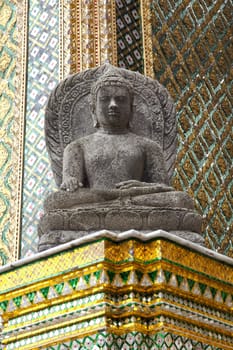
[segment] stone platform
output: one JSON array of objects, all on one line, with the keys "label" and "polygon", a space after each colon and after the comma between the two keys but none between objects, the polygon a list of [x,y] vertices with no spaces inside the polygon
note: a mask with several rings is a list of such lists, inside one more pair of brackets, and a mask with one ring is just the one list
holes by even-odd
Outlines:
[{"label": "stone platform", "polygon": [[101,349],[137,349],[146,350],[165,349],[202,350],[232,349],[233,339],[233,318],[232,314],[233,298],[233,260],[180,238],[160,230],[145,234],[132,230],[117,235],[109,231],[101,231],[38,254],[0,269],[0,309],[2,321],[1,347],[6,350],[15,349],[19,350],[34,349],[90,349],[94,350]]}]

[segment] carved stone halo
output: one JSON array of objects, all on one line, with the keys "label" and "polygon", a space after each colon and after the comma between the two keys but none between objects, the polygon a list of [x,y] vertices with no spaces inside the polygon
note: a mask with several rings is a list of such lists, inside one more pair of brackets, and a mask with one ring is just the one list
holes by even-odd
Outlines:
[{"label": "carved stone halo", "polygon": [[63,152],[65,147],[71,142],[76,139],[90,134],[95,132],[90,108],[91,96],[90,96],[92,85],[106,73],[113,69],[130,82],[133,87],[134,93],[134,101],[133,116],[131,124],[131,131],[136,134],[149,138],[159,143],[163,150],[169,179],[171,178],[173,172],[176,153],[176,139],[177,135],[174,105],[166,89],[157,81],[142,75],[136,72],[132,72],[121,68],[114,67],[109,64],[104,64],[97,68],[87,70],[70,76],[60,83],[50,96],[46,110],[45,119],[45,125],[46,141],[47,147],[51,161],[54,178],[59,187],[61,182]]}]

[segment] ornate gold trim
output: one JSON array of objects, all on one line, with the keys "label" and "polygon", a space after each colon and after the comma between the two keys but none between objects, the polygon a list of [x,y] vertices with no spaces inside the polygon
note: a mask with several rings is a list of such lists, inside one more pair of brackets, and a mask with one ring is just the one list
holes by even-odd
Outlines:
[{"label": "ornate gold trim", "polygon": [[[1,280],[0,291],[8,291],[16,286],[24,288],[25,284],[32,283],[45,284],[44,280],[49,279],[50,283],[58,278],[57,276],[62,270],[64,274],[70,276],[71,270],[79,266],[79,273],[84,274],[90,273],[96,264],[98,268],[113,268],[116,272],[118,268],[122,271],[130,270],[130,266],[141,266],[150,260],[150,267],[142,269],[146,272],[151,268],[158,266],[157,268],[164,267],[177,273],[184,271],[185,276],[201,276],[202,281],[208,280],[208,276],[211,276],[211,284],[215,285],[222,281],[226,284],[227,291],[228,289],[227,283],[233,284],[231,265],[224,264],[224,270],[222,262],[215,260],[194,251],[190,251],[187,255],[187,248],[175,244],[171,242],[159,239],[151,242],[143,243],[132,239],[119,244],[106,240],[97,241],[87,245],[75,248],[73,252],[67,251],[50,257],[50,264],[48,265],[47,260],[43,259],[30,264],[23,265],[15,270],[6,271],[1,274]],[[130,252],[133,248],[134,252],[134,258],[137,262],[132,262]],[[98,263],[102,259],[108,259],[108,263]],[[119,254],[119,245],[121,248]],[[84,267],[89,265],[93,267]],[[116,263],[119,267],[114,266]]]},{"label": "ornate gold trim", "polygon": [[[149,335],[155,334],[160,326],[169,326],[172,332],[178,331],[172,320],[178,320],[179,326],[187,335],[193,334],[195,327],[199,327],[201,334],[198,340],[209,332],[214,332],[216,336],[220,335],[231,336],[230,330],[231,322],[228,316],[232,308],[230,295],[232,290],[230,265],[226,262],[212,259],[198,251],[192,251],[187,247],[182,247],[175,243],[161,238],[153,241],[143,242],[133,239],[121,242],[113,242],[108,239],[104,239],[75,247],[66,251],[20,266],[13,271],[3,271],[1,275],[1,294],[0,298],[4,332],[10,336],[2,340],[4,344],[22,340],[22,344],[17,344],[18,348],[26,349],[27,345],[22,345],[25,338],[41,335],[57,329],[63,329],[59,341],[63,342],[67,339],[73,337],[72,329],[68,328],[71,324],[76,330],[73,336],[79,338],[104,328],[109,332],[117,334],[128,331],[137,330]],[[145,326],[142,319],[150,317],[159,322]],[[55,334],[51,333],[46,338],[46,344],[52,344],[55,340]],[[40,346],[43,336],[37,339],[31,339],[31,346]],[[215,338],[216,344],[223,344],[228,347],[229,339],[224,343]],[[22,286],[13,279],[20,276],[23,282]],[[8,289],[9,282],[17,284],[17,288]],[[135,320],[124,322],[129,316],[134,316]],[[140,299],[145,292],[149,299]],[[206,271],[203,270],[204,258],[206,262]],[[23,317],[31,313],[31,317],[27,319]],[[30,324],[30,330],[24,328]],[[33,293],[32,300],[28,293]],[[127,294],[127,299],[121,298]],[[112,295],[118,296],[116,300]],[[183,258],[182,264],[179,257]],[[214,310],[213,315],[209,310]],[[207,320],[212,319],[212,324]],[[208,339],[208,344],[213,340]],[[30,277],[36,274],[36,278]]]},{"label": "ornate gold trim", "polygon": [[95,1],[93,0],[86,2],[82,0],[72,0],[70,5],[71,13],[71,23],[70,21],[71,29],[71,72],[73,73],[98,66],[105,62],[109,62],[116,65],[117,61],[116,36],[116,24],[115,3],[112,1],[106,2],[105,0]]},{"label": "ornate gold trim", "polygon": [[[48,326],[49,325],[44,326],[44,327],[40,325],[40,327],[36,329],[27,331],[26,333],[24,329],[21,334],[18,330],[18,332],[10,337],[4,340],[4,344],[8,344],[12,342],[17,339],[17,340],[21,340],[21,339],[35,336],[40,334],[43,333],[58,329],[71,325],[75,323],[80,323],[87,320],[91,320],[91,319],[100,317],[105,315],[105,309],[101,309],[103,310],[96,312],[92,312],[84,316],[80,316],[77,322],[77,319],[73,319],[62,322],[61,323],[57,322],[55,324]],[[95,329],[97,329],[100,327],[98,326],[99,327]]]},{"label": "ornate gold trim", "polygon": [[28,15],[28,1],[25,0],[17,2],[17,33],[18,45],[16,69],[15,89],[16,88],[15,96],[13,133],[14,137],[14,141],[12,149],[12,168],[13,170],[11,178],[12,191],[11,198],[10,211],[11,219],[10,223],[9,236],[11,239],[11,246],[9,250],[9,262],[15,261],[19,258],[20,244],[21,214],[22,188],[23,176],[24,145],[25,110],[26,108],[25,100],[26,90],[26,79],[27,57],[27,37]]},{"label": "ornate gold trim", "polygon": [[97,63],[97,65],[107,62],[109,62],[114,65],[117,65],[117,46],[116,23],[116,9],[114,0],[108,2],[104,0],[99,0],[101,1],[96,2],[98,10],[99,35],[98,38],[99,56],[99,60]]},{"label": "ornate gold trim", "polygon": [[60,46],[59,51],[59,79],[61,80],[65,78],[66,76],[70,74],[70,62],[69,64],[70,56],[70,33],[69,35],[70,27],[70,1],[68,0],[59,0],[59,42]]},{"label": "ornate gold trim", "polygon": [[[186,330],[182,327],[177,326],[176,324],[170,325],[166,322],[158,322],[158,324],[147,326],[143,325],[137,321],[123,325],[120,328],[107,323],[104,321],[96,325],[88,326],[84,328],[77,333],[78,330],[60,335],[56,335],[56,343],[64,342],[70,339],[79,339],[87,335],[90,335],[98,331],[104,327],[107,332],[118,335],[122,335],[127,332],[136,331],[141,332],[145,334],[152,335],[161,330],[177,334],[203,342],[208,341],[208,345],[219,346],[224,346],[224,349],[231,349],[228,343],[223,340],[214,340],[211,334],[207,337],[191,330]],[[91,318],[88,316],[79,317],[79,322],[75,322],[74,320],[65,321],[58,325],[54,325],[44,328],[36,329],[27,333],[17,334],[4,340],[3,344],[8,344],[17,340],[17,341],[27,337],[32,337],[36,335],[43,334],[46,330],[46,332],[68,326],[74,323],[80,323]],[[55,336],[51,338],[36,342],[37,347],[44,345],[51,346],[54,344]],[[92,314],[94,318],[104,316],[104,311]],[[218,332],[218,330],[215,326],[211,325],[207,328],[211,332]],[[171,313],[162,311],[164,316],[173,318],[175,316]],[[199,326],[203,326],[203,328],[207,329],[206,324],[201,325],[196,321],[192,321],[193,325]],[[222,335],[231,336],[231,331],[222,331]],[[176,315],[177,318],[184,322],[190,323],[190,321]],[[29,348],[26,344],[18,349],[30,349],[32,345],[31,343]],[[159,310],[154,314],[161,315],[161,310]],[[143,317],[144,315],[140,313],[135,316]]]},{"label": "ornate gold trim", "polygon": [[[127,311],[122,312],[123,308],[127,308],[128,303],[135,303],[134,310],[137,316],[142,316],[146,318],[153,317],[159,314],[164,314],[163,310],[158,306],[149,313],[141,312],[140,308],[137,308],[136,304],[140,305],[141,299],[137,297],[125,299],[121,301],[115,302],[105,296],[95,301],[90,300],[88,303],[82,303],[82,306],[73,306],[69,311],[73,313],[77,313],[84,309],[90,309],[82,316],[88,318],[91,309],[91,318],[96,317],[96,312],[92,310],[101,303],[107,304],[110,308],[114,306],[119,308],[119,312],[114,311],[113,318],[126,317],[134,311]],[[84,298],[103,291],[102,289],[98,291],[95,288],[82,295],[82,293],[78,293],[56,299],[56,304],[69,302],[78,298],[78,296]],[[51,300],[46,303],[41,303],[38,305],[31,306],[27,308],[22,309],[20,313],[12,312],[15,318],[16,317],[35,312],[50,306],[51,304]],[[6,327],[9,332],[14,331],[19,328],[30,326],[35,323],[42,322],[46,319],[46,316],[42,315],[33,320],[29,320]],[[160,298],[156,296],[157,288],[153,288],[155,298],[153,300],[145,302],[148,308],[156,303],[159,304],[168,302],[166,298]],[[173,300],[171,304],[191,313],[196,309],[186,305],[183,302],[182,304]],[[66,316],[67,310],[65,309],[53,312],[50,311],[50,318],[55,319],[58,317]],[[203,297],[199,302],[207,307],[216,307],[216,304],[209,302],[207,305]],[[206,318],[210,317],[209,312],[197,310],[201,315]],[[214,315],[215,321],[223,322],[225,321],[223,317]],[[229,312],[229,308],[225,308],[220,310],[222,311]],[[130,287],[123,292],[130,293]],[[173,290],[173,295],[180,295],[179,290],[177,294]],[[8,317],[3,317],[3,321],[7,321]],[[109,292],[116,294],[116,289]],[[79,322],[83,321],[83,317],[79,318]],[[187,295],[183,294],[184,300],[186,299]],[[143,289],[136,291],[143,293]],[[160,286],[157,291],[161,291]],[[165,291],[169,292],[168,287]],[[107,294],[109,291],[104,290]],[[219,311],[219,304],[217,308]],[[184,321],[184,318],[180,319]]]},{"label": "ornate gold trim", "polygon": [[144,74],[149,77],[154,78],[153,64],[153,60],[152,39],[152,35],[151,18],[151,14],[150,7],[151,1],[147,0],[141,0],[140,4],[141,8],[142,35],[143,43]]},{"label": "ornate gold trim", "polygon": [[[185,337],[190,338],[199,342],[203,342],[204,344],[209,344],[208,345],[217,347],[224,346],[223,350],[231,350],[232,348],[232,346],[228,344],[223,340],[214,340],[212,336],[210,335],[208,338],[206,336],[202,335],[195,331],[189,330],[185,331],[184,328],[180,327],[176,325],[175,324],[171,326],[167,324],[163,323],[161,326],[161,330],[163,330],[165,332],[169,332]],[[208,339],[208,343],[207,342],[207,338]]]}]

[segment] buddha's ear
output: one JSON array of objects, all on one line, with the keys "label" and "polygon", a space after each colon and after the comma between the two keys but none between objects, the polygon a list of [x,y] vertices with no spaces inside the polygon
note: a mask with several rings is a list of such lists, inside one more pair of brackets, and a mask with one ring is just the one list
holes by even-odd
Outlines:
[{"label": "buddha's ear", "polygon": [[133,102],[132,100],[131,107],[131,112],[130,119],[128,125],[129,129],[131,129],[131,123],[134,117],[135,109],[136,111],[136,106]]},{"label": "buddha's ear", "polygon": [[135,110],[135,101],[134,96],[131,95],[131,108],[132,116],[134,114]]},{"label": "buddha's ear", "polygon": [[91,114],[93,122],[93,126],[96,128],[97,128],[99,127],[99,123],[97,119],[95,105],[93,104],[92,103],[90,107],[91,109]]},{"label": "buddha's ear", "polygon": [[97,118],[93,119],[93,124],[94,128],[99,128],[99,123],[97,119],[95,119]]}]

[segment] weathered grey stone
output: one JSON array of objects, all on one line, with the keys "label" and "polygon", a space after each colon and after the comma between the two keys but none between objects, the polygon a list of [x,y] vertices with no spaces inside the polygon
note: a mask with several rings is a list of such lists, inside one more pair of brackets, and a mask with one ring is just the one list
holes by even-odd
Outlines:
[{"label": "weathered grey stone", "polygon": [[39,224],[39,251],[101,229],[108,229],[118,231],[124,231],[128,229],[136,229],[145,232],[157,229],[164,229],[188,238],[193,237],[193,242],[204,243],[200,237],[201,217],[194,212],[193,200],[185,193],[176,191],[170,186],[176,151],[176,124],[174,107],[167,90],[156,81],[145,77],[138,73],[132,72],[107,65],[71,76],[61,83],[51,95],[46,112],[46,140],[55,179],[61,190],[50,194],[44,203],[45,213]]}]

